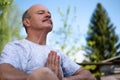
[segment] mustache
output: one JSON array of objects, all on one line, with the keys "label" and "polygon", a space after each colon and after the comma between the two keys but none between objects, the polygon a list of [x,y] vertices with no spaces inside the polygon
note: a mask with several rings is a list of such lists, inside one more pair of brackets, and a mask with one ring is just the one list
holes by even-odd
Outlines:
[{"label": "mustache", "polygon": [[48,18],[45,19],[41,21],[44,22],[48,21],[50,24],[54,25],[53,24],[52,19]]},{"label": "mustache", "polygon": [[48,21],[51,23],[52,23],[52,20],[48,18],[45,19],[41,21],[43,22]]}]

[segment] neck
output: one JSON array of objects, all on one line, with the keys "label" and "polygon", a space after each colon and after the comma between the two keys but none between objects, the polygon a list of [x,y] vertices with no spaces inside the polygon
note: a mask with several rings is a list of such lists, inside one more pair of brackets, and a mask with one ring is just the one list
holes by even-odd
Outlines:
[{"label": "neck", "polygon": [[46,43],[47,33],[43,32],[39,32],[39,34],[30,33],[32,34],[29,33],[26,38],[26,39],[38,44],[42,45],[46,45]]}]

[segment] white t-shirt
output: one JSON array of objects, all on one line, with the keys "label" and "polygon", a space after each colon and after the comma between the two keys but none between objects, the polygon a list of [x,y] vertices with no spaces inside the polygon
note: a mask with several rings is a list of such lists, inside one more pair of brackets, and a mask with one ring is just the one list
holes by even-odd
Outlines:
[{"label": "white t-shirt", "polygon": [[49,53],[52,49],[53,50],[57,52],[57,53],[60,57],[60,62],[62,69],[64,77],[65,76],[69,76],[75,73],[80,67],[79,65],[78,65],[74,62],[65,54],[60,51],[61,50],[54,49],[51,47],[47,45],[39,45],[26,39],[22,39],[24,40],[19,40],[11,42],[10,42],[7,44],[6,45],[4,48],[0,57],[0,64],[4,63],[8,63],[12,65],[16,68],[22,70],[27,73],[31,73],[34,70],[38,68],[40,68],[44,67]]}]

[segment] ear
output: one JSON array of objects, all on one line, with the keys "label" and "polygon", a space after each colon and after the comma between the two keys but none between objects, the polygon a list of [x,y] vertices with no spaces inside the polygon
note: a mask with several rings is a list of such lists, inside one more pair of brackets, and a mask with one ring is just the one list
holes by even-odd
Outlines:
[{"label": "ear", "polygon": [[24,18],[23,23],[26,27],[29,27],[30,26],[30,22],[28,18]]}]

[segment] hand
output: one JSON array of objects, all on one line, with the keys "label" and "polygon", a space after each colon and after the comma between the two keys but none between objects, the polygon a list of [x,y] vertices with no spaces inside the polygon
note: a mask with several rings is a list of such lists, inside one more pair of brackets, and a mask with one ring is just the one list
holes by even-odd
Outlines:
[{"label": "hand", "polygon": [[68,77],[64,77],[64,79],[62,80],[96,80],[94,76],[90,73],[91,72],[82,68],[79,68],[73,75]]},{"label": "hand", "polygon": [[[91,73],[91,72],[82,68],[81,67],[78,71],[78,73],[81,77],[81,79],[86,80],[96,80],[96,79]],[[76,73],[77,75],[77,72]]]},{"label": "hand", "polygon": [[56,74],[59,79],[60,80],[62,80],[62,74],[60,62],[60,56],[58,55],[57,54],[55,51],[50,51],[50,52],[47,59],[45,66],[49,68]]}]

